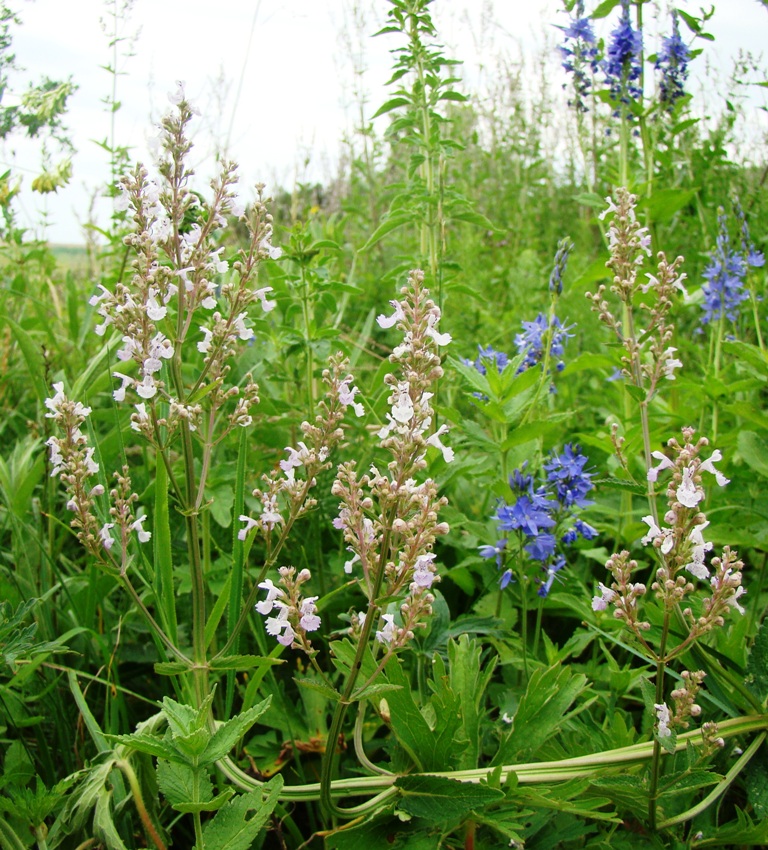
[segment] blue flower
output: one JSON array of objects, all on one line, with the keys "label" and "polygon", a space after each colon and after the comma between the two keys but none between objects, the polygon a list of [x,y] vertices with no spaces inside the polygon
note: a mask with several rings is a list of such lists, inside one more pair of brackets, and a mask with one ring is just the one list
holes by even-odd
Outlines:
[{"label": "blue flower", "polygon": [[555,552],[557,540],[554,534],[545,532],[539,534],[529,543],[524,548],[533,560],[544,562],[549,560]]},{"label": "blue flower", "polygon": [[546,576],[546,580],[542,583],[537,592],[540,597],[546,598],[550,591],[556,574],[565,566],[565,558],[561,555],[547,567]]},{"label": "blue flower", "polygon": [[684,86],[688,76],[688,62],[690,58],[690,53],[689,49],[680,36],[677,12],[672,12],[673,31],[671,36],[662,39],[662,46],[656,59],[655,68],[661,71],[660,92],[660,100],[670,112],[674,107],[675,102],[684,95]]},{"label": "blue flower", "polygon": [[721,207],[718,214],[719,228],[715,249],[709,264],[703,273],[706,282],[703,286],[705,314],[702,319],[703,325],[726,318],[734,323],[738,317],[740,304],[749,298],[749,294],[744,285],[747,268],[747,260],[743,254],[732,249],[725,214]]},{"label": "blue flower", "polygon": [[556,524],[550,515],[550,507],[554,507],[554,503],[543,497],[532,492],[530,495],[521,495],[512,506],[504,504],[500,507],[495,517],[499,523],[500,530],[505,531],[520,530],[532,537],[538,536],[540,529],[550,529]]},{"label": "blue flower", "polygon": [[499,373],[504,370],[509,361],[508,355],[501,351],[495,351],[491,345],[484,348],[478,344],[478,356],[474,362],[466,360],[464,362],[468,365],[473,365],[480,374],[487,375],[487,363],[493,363]]},{"label": "blue flower", "polygon": [[[557,317],[553,316],[550,327],[548,318],[541,312],[533,322],[522,322],[523,332],[516,335],[515,342],[519,354],[524,354],[524,359],[518,370],[518,374],[539,363],[544,359],[545,336],[551,328],[550,357],[562,358],[564,354],[564,348],[568,339],[574,336],[568,332],[573,326],[564,326]],[[562,369],[565,364],[557,364],[558,371]]]},{"label": "blue flower", "polygon": [[584,17],[584,6],[582,0],[579,0],[576,9],[576,16],[567,27],[559,27],[563,30],[565,38],[563,43],[559,48],[563,60],[562,65],[565,71],[573,75],[573,85],[575,93],[575,101],[569,101],[569,105],[574,105],[579,112],[587,112],[588,108],[584,101],[591,88],[591,77],[598,71],[598,50],[590,17]]},{"label": "blue flower", "polygon": [[611,34],[607,57],[601,64],[612,99],[627,104],[642,97],[642,91],[638,83],[641,78],[642,40],[642,33],[632,28],[629,11],[629,0],[622,0],[622,13],[618,24]]},{"label": "blue flower", "polygon": [[547,481],[554,484],[557,498],[561,505],[566,508],[577,507],[584,507],[593,503],[584,497],[594,486],[591,480],[593,473],[583,471],[588,460],[586,456],[582,455],[580,447],[576,446],[575,451],[571,444],[567,444],[564,448],[563,453],[559,455],[553,452],[548,462],[544,463],[543,467],[547,474]]},{"label": "blue flower", "polygon": [[500,568],[502,564],[503,555],[507,542],[507,538],[501,538],[495,545],[486,545],[479,547],[479,555],[484,558],[495,558],[497,566]]},{"label": "blue flower", "polygon": [[754,268],[763,267],[765,260],[763,253],[756,250],[755,246],[751,241],[749,227],[743,210],[738,199],[734,199],[733,204],[734,212],[740,224],[741,250],[746,262],[747,266]]}]

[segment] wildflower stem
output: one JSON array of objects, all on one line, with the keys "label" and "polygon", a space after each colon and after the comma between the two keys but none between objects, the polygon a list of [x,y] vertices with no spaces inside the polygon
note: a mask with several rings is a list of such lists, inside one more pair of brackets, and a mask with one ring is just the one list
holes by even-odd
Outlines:
[{"label": "wildflower stem", "polygon": [[[147,833],[151,839],[157,850],[166,850],[166,847],[154,825],[145,805],[144,802],[140,784],[131,764],[126,759],[121,759],[114,762],[114,766],[122,772],[126,777],[130,786],[135,806]],[[202,841],[198,839],[198,847],[203,847]]]},{"label": "wildflower stem", "polygon": [[671,818],[664,820],[658,824],[658,829],[665,829],[687,821],[700,814],[712,805],[717,799],[723,795],[758,750],[767,737],[768,733],[762,731],[751,743],[722,779],[708,795],[695,806]]},{"label": "wildflower stem", "polygon": [[[658,706],[664,703],[664,677],[667,660],[666,649],[670,625],[670,609],[665,606],[662,630],[657,658],[655,702]],[[657,736],[655,736],[651,764],[651,776],[649,790],[649,824],[652,829],[657,829],[657,805],[660,774],[661,746]]]}]

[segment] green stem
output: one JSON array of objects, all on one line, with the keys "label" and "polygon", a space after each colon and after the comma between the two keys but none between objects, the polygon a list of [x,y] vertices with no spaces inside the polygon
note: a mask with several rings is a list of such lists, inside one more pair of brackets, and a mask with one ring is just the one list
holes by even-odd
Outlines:
[{"label": "green stem", "polygon": [[[657,659],[655,702],[660,705],[664,703],[664,674],[667,661],[666,654],[666,646],[669,634],[670,620],[670,609],[665,606],[663,625]],[[660,776],[661,748],[657,736],[653,743],[653,751],[651,767],[651,779],[649,789],[649,822],[651,829],[657,829],[657,814],[658,788]]]}]

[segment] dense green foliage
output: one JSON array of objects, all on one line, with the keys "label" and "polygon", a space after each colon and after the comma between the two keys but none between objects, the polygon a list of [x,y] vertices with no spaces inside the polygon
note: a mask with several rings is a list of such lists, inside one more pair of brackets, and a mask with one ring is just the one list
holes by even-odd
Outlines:
[{"label": "dense green foliage", "polygon": [[[274,847],[545,848],[768,846],[768,585],[768,446],[765,266],[768,161],[741,163],[733,109],[713,123],[699,120],[682,71],[707,39],[707,19],[678,13],[688,47],[632,41],[651,5],[643,1],[565,2],[573,145],[565,162],[547,155],[545,137],[552,104],[527,102],[512,74],[491,106],[462,91],[454,60],[444,54],[426,0],[387,0],[393,70],[383,138],[368,124],[352,144],[348,173],[331,187],[304,187],[241,208],[231,164],[206,188],[185,171],[196,120],[181,86],[173,94],[159,163],[147,171],[110,140],[116,210],[99,251],[76,264],[15,226],[12,192],[2,193],[0,536],[0,848]],[[66,98],[36,115],[55,134]],[[24,120],[5,114],[9,133]]]}]

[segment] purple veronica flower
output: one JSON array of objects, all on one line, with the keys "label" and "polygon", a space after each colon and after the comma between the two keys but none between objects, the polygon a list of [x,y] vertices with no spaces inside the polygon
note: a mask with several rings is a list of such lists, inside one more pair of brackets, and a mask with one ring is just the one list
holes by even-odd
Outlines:
[{"label": "purple veronica flower", "polygon": [[741,252],[745,259],[747,266],[755,268],[764,266],[765,259],[763,253],[757,250],[751,241],[749,227],[743,210],[737,197],[733,202],[733,206],[734,212],[740,224]]},{"label": "purple veronica flower", "polygon": [[677,12],[672,12],[673,31],[671,36],[662,39],[662,46],[657,57],[655,68],[661,71],[660,92],[661,103],[665,105],[668,111],[672,110],[676,101],[684,95],[684,88],[688,75],[688,62],[690,58],[690,53],[689,49],[680,36]]},{"label": "purple veronica flower", "polygon": [[569,105],[574,105],[579,112],[587,112],[588,108],[584,101],[590,91],[592,78],[598,69],[598,50],[590,17],[584,17],[584,6],[582,0],[579,0],[576,9],[576,16],[567,27],[561,27],[565,36],[563,44],[559,48],[563,60],[562,65],[566,72],[573,75],[573,84],[576,100],[569,101]]},{"label": "purple veronica flower", "polygon": [[546,576],[546,580],[542,583],[537,592],[540,597],[546,598],[550,591],[556,574],[565,566],[565,560],[564,556],[560,555],[547,567]]},{"label": "purple veronica flower", "polygon": [[487,375],[487,363],[490,362],[494,364],[498,372],[503,371],[509,361],[508,355],[501,351],[495,351],[491,345],[484,348],[478,344],[478,356],[474,362],[466,360],[464,362],[468,365],[473,365],[480,374]]},{"label": "purple veronica flower", "polygon": [[641,97],[642,91],[638,84],[641,77],[642,33],[632,28],[629,11],[629,0],[622,0],[622,12],[620,20],[610,37],[607,58],[603,60],[602,67],[607,85],[614,100],[627,104]]},{"label": "purple veronica flower", "polygon": [[594,486],[591,480],[593,473],[583,471],[588,460],[586,456],[582,455],[580,447],[576,446],[575,451],[571,444],[567,444],[564,448],[563,453],[559,455],[553,452],[549,461],[542,466],[547,473],[547,480],[554,485],[558,501],[566,508],[577,507],[585,507],[593,503],[584,497]]},{"label": "purple veronica flower", "polygon": [[[542,361],[544,357],[544,338],[550,327],[548,318],[541,312],[533,322],[522,322],[523,332],[516,335],[515,342],[519,354],[524,354],[524,360],[517,372],[520,373]],[[564,326],[557,317],[553,317],[551,325],[552,331],[550,346],[550,357],[562,358],[566,341],[574,335],[569,333],[573,326]],[[565,364],[560,361],[556,367],[561,371]]]},{"label": "purple veronica flower", "polygon": [[501,530],[505,531],[520,530],[532,537],[538,536],[540,529],[548,529],[556,525],[549,512],[555,503],[541,496],[532,493],[529,495],[521,495],[512,506],[506,505],[501,506],[496,515]]},{"label": "purple veronica flower", "polygon": [[732,249],[725,214],[721,207],[718,214],[719,229],[715,249],[710,262],[702,275],[707,281],[703,286],[705,314],[702,319],[703,325],[726,318],[734,323],[738,317],[740,304],[749,298],[749,294],[744,285],[747,268],[747,260],[743,254]]}]

